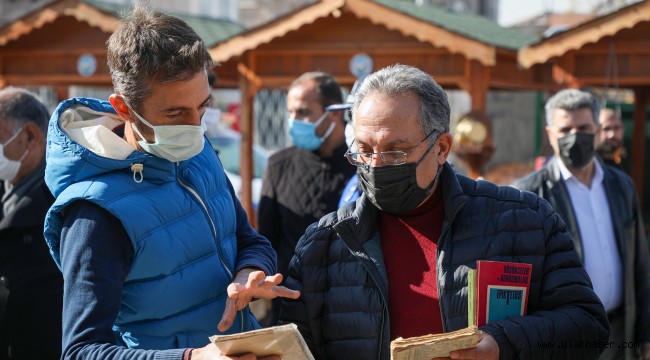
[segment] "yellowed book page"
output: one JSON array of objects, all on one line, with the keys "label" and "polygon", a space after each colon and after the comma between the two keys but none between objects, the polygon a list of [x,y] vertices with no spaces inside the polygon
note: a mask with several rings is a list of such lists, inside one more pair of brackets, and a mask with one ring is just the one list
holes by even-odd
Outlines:
[{"label": "yellowed book page", "polygon": [[295,324],[289,324],[278,326],[229,335],[217,335],[210,337],[211,342],[215,344],[221,351],[225,355],[232,356],[241,355],[247,353],[253,353],[258,356],[276,355],[280,355],[283,360],[312,360],[314,359]]},{"label": "yellowed book page", "polygon": [[478,342],[479,330],[474,326],[473,326],[453,332],[440,334],[434,334],[418,337],[404,339],[400,338],[396,339],[391,342],[391,359],[396,360],[428,360],[438,357],[448,357],[452,351],[475,347]]}]

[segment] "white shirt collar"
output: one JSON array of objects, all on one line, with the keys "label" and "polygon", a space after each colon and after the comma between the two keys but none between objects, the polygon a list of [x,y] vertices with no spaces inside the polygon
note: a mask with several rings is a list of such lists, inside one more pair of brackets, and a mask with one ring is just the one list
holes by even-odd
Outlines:
[{"label": "white shirt collar", "polygon": [[[578,181],[574,175],[566,166],[563,161],[560,157],[556,157],[561,175],[564,181],[569,181],[573,179],[572,181]],[[594,166],[594,173],[591,184],[598,184],[602,182],[604,175],[603,170],[598,160],[594,156],[593,160]]]}]

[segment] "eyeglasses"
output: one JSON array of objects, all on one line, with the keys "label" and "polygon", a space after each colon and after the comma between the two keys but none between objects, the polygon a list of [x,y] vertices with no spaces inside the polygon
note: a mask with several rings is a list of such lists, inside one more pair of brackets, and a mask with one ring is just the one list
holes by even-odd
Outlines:
[{"label": "eyeglasses", "polygon": [[[407,156],[415,150],[418,146],[429,138],[433,134],[438,132],[438,130],[434,129],[423,139],[407,151],[388,151],[375,153],[365,152],[357,152],[353,153],[348,150],[344,155],[351,164],[357,166],[366,166],[373,162],[372,161],[378,157],[379,157],[384,165],[400,165],[406,163]],[[429,149],[434,146],[432,144]],[[354,143],[355,139],[352,143]]]}]

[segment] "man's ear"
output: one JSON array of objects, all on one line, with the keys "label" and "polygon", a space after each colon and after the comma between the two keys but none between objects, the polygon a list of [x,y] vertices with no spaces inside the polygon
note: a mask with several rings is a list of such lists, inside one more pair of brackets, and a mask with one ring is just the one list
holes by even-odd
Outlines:
[{"label": "man's ear", "polygon": [[125,101],[122,95],[113,94],[109,97],[109,101],[119,116],[128,122],[133,122],[134,120],[128,106]]},{"label": "man's ear", "polygon": [[45,143],[44,136],[45,138],[45,134],[43,134],[38,126],[35,123],[29,122],[25,125],[25,131],[27,134],[27,146],[30,150],[35,148],[39,145]]},{"label": "man's ear", "polygon": [[448,157],[453,143],[453,136],[449,133],[444,133],[439,136],[438,142],[438,146],[439,150],[435,155],[439,165],[444,164]]}]

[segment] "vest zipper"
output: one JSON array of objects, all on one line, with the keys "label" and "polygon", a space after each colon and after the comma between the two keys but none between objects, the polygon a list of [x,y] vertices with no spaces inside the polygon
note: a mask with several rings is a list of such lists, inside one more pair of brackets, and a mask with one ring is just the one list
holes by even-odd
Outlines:
[{"label": "vest zipper", "polygon": [[235,278],[234,277],[232,271],[228,267],[224,260],[222,255],[221,248],[218,243],[217,233],[215,224],[211,216],[205,203],[199,195],[195,190],[185,183],[179,178],[177,178],[180,184],[194,196],[203,209],[208,219],[211,226],[217,249],[218,256],[221,263],[228,273],[231,279]]},{"label": "vest zipper", "polygon": [[[234,275],[227,265],[223,258],[220,245],[219,246],[216,228],[215,224],[211,216],[205,203],[198,193],[191,187],[185,183],[178,176],[177,178],[178,182],[188,191],[193,195],[204,210],[205,214],[208,219],[211,226],[219,259],[223,267],[227,272],[231,280],[234,279]],[[242,311],[238,311],[240,318],[241,327],[240,332],[243,332],[245,329],[243,309]]]}]

